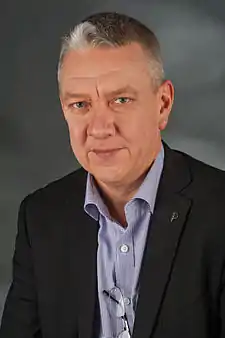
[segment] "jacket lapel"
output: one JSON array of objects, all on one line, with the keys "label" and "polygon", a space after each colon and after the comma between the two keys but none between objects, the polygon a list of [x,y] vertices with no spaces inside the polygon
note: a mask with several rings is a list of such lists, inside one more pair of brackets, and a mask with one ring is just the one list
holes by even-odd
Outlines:
[{"label": "jacket lapel", "polygon": [[65,215],[67,224],[69,224],[68,238],[68,242],[70,273],[70,277],[74,286],[75,291],[74,296],[74,318],[78,318],[78,324],[79,338],[90,338],[93,336],[94,324],[94,319],[96,303],[97,277],[97,249],[98,243],[97,239],[98,231],[98,223],[85,213],[83,209],[87,174],[82,168],[79,171],[74,173],[75,178],[74,183],[71,184],[70,191],[73,191],[73,196],[68,197]]},{"label": "jacket lapel", "polygon": [[171,150],[164,144],[165,154],[164,168],[157,195],[154,213],[151,218],[139,281],[139,297],[136,312],[134,329],[132,337],[137,338],[141,337],[143,338],[152,337],[157,323],[157,319],[167,290],[182,235],[191,205],[191,200],[184,196],[184,188],[188,186],[191,180],[189,171],[182,155]]},{"label": "jacket lapel", "polygon": [[94,325],[94,320],[96,301],[97,279],[97,237],[98,229],[97,222],[91,219],[88,215],[84,215],[84,222],[81,223],[83,228],[82,234],[79,236],[79,240],[77,243],[77,249],[79,253],[78,260],[76,260],[77,279],[78,290],[77,290],[79,309],[78,318],[78,322],[79,338],[91,338],[93,333]]}]

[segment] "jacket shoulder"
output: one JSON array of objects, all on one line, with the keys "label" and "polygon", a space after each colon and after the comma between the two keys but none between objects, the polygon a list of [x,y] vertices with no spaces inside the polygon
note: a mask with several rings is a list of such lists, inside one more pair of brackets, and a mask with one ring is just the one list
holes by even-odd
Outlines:
[{"label": "jacket shoulder", "polygon": [[77,200],[84,196],[86,185],[87,173],[82,167],[58,179],[53,181],[38,189],[32,192],[23,199],[22,203],[32,205],[45,207],[45,208],[53,206],[56,208],[57,206],[61,206],[65,203],[72,197]]},{"label": "jacket shoulder", "polygon": [[212,191],[219,192],[223,193],[225,197],[225,171],[221,169],[217,168],[202,161],[193,157],[190,155],[181,151],[175,150],[176,153],[183,157],[187,165],[191,175],[192,181],[195,187],[197,188],[201,187],[202,188],[202,192]]}]

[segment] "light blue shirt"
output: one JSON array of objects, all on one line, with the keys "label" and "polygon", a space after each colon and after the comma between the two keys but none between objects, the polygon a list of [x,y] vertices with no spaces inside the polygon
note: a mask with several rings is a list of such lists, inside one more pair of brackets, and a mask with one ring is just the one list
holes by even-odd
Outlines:
[{"label": "light blue shirt", "polygon": [[153,214],[156,196],[164,162],[164,150],[162,145],[162,148],[134,197],[126,204],[124,208],[126,219],[128,225],[125,229],[115,220],[111,218],[108,209],[104,203],[94,183],[93,177],[88,173],[84,206],[86,213],[99,222],[97,262],[98,295],[99,299],[101,323],[101,329],[100,338],[108,338],[117,337],[120,332],[123,331],[123,321],[115,316],[109,305],[108,298],[103,292],[103,290],[108,291],[117,286],[122,293],[130,331],[132,333],[133,329],[138,293],[138,282],[140,269],[151,215]]}]

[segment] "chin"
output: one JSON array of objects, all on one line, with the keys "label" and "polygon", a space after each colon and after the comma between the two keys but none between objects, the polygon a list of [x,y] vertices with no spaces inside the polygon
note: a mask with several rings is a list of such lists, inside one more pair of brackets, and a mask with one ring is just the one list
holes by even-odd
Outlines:
[{"label": "chin", "polygon": [[102,169],[98,168],[98,171],[95,167],[95,170],[92,170],[90,171],[97,181],[100,181],[106,184],[117,183],[121,182],[123,179],[124,175],[122,175],[122,172],[118,172],[118,169],[116,170],[112,168],[106,168]]}]

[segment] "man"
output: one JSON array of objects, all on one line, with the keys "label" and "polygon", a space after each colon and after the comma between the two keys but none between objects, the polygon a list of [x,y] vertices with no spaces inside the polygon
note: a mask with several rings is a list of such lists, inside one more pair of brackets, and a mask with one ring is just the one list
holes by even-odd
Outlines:
[{"label": "man", "polygon": [[63,42],[58,68],[59,93],[63,112],[68,125],[72,150],[83,168],[27,196],[20,206],[17,237],[13,262],[13,280],[6,300],[0,333],[0,338],[92,338],[132,337],[137,338],[218,338],[225,337],[225,295],[224,291],[225,273],[225,225],[224,214],[225,192],[225,173],[200,162],[183,153],[172,150],[161,140],[160,132],[166,127],[174,99],[173,85],[169,80],[165,80],[158,42],[153,32],[136,20],[117,13],[100,13],[89,17],[79,24]]}]

